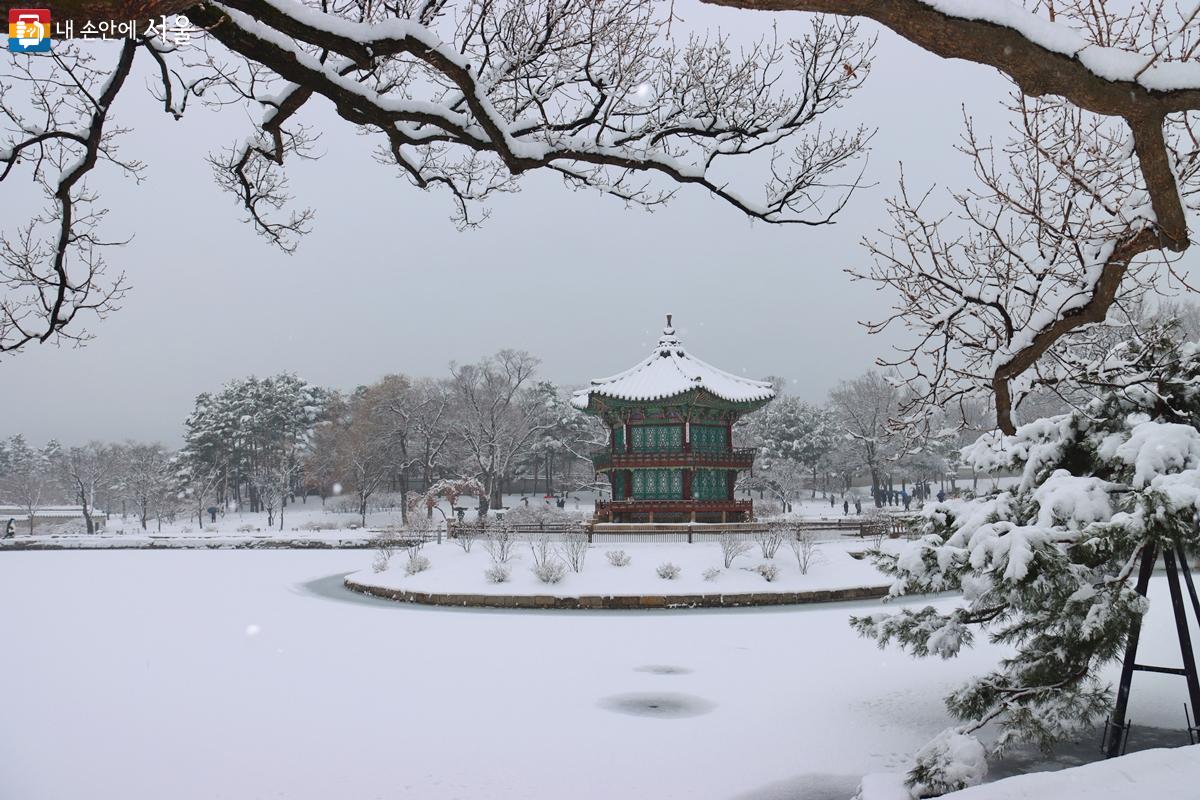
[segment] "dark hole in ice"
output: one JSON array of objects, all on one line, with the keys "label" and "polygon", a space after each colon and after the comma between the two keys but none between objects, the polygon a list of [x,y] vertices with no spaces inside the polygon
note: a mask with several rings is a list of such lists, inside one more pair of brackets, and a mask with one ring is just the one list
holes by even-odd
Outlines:
[{"label": "dark hole in ice", "polygon": [[630,693],[604,698],[598,702],[600,706],[609,710],[634,716],[640,716],[664,718],[687,718],[706,714],[713,710],[714,704],[702,698],[680,693]]},{"label": "dark hole in ice", "polygon": [[671,665],[646,665],[635,668],[635,671],[661,675],[677,675],[690,674],[692,670],[686,667]]}]

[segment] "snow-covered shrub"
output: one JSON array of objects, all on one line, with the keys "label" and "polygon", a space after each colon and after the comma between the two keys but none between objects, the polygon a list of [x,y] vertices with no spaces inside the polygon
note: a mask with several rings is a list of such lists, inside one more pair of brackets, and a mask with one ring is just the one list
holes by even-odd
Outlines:
[{"label": "snow-covered shrub", "polygon": [[751,548],[751,543],[745,539],[735,534],[727,533],[721,535],[720,542],[724,560],[724,564],[726,568],[730,568],[734,560],[748,552]]},{"label": "snow-covered shrub", "polygon": [[488,581],[495,584],[504,583],[509,580],[511,573],[508,567],[500,563],[494,563],[485,570],[485,576]]},{"label": "snow-covered shrub", "polygon": [[757,567],[755,571],[763,577],[768,582],[774,582],[778,576],[779,570],[778,565],[774,564],[762,564]]},{"label": "snow-covered shrub", "polygon": [[975,737],[962,733],[957,729],[951,728],[943,731],[917,753],[914,766],[908,774],[908,785],[915,798],[929,798],[964,789],[981,783],[988,773],[985,748]]},{"label": "snow-covered shrub", "polygon": [[518,539],[516,533],[510,528],[502,524],[488,525],[486,536],[483,543],[485,549],[495,564],[506,564],[513,558]]},{"label": "snow-covered shrub", "polygon": [[395,550],[393,543],[384,539],[380,539],[375,541],[376,547],[376,551],[372,566],[373,570],[377,573],[386,571],[390,565],[390,561],[394,554]]},{"label": "snow-covered shrub", "polygon": [[786,537],[788,532],[786,524],[781,521],[773,521],[763,530],[753,532],[753,539],[759,546],[763,558],[773,559]]},{"label": "snow-covered shrub", "polygon": [[812,530],[798,529],[795,538],[788,538],[788,544],[796,559],[801,574],[806,575],[811,566],[823,559],[816,532]]},{"label": "snow-covered shrub", "polygon": [[566,567],[562,562],[555,560],[548,560],[534,566],[532,571],[541,583],[552,584],[558,583],[566,576]]},{"label": "snow-covered shrub", "polygon": [[[954,734],[968,736],[988,724],[998,730],[997,749],[1025,740],[1046,748],[1093,725],[1111,709],[1111,691],[1104,678],[1105,667],[1122,656],[1129,631],[1149,606],[1134,584],[1139,562],[1163,548],[1185,552],[1200,545],[1195,519],[1200,509],[1200,346],[1143,333],[1145,344],[1116,346],[1085,376],[1092,386],[1111,386],[1115,377],[1136,376],[1077,411],[1024,424],[1011,436],[989,433],[962,451],[966,464],[977,471],[1019,471],[1019,483],[975,499],[925,504],[922,535],[896,552],[872,551],[874,564],[892,578],[891,596],[961,590],[961,600],[950,610],[931,606],[851,619],[856,631],[885,645],[893,641],[916,656],[953,657],[973,643],[976,631],[1002,646],[1007,656],[990,671],[971,680],[946,697],[946,708],[964,724]],[[945,737],[924,752],[908,783],[928,791],[957,783],[961,740]]]},{"label": "snow-covered shrub", "polygon": [[717,580],[720,576],[722,572],[719,568],[711,567],[704,570],[702,574],[705,581],[711,582]]},{"label": "snow-covered shrub", "polygon": [[249,533],[255,531],[255,527],[250,524],[242,524],[237,527],[236,531],[240,533]]},{"label": "snow-covered shrub", "polygon": [[605,553],[607,559],[612,566],[619,567],[624,567],[631,563],[631,557],[623,550],[610,550]]},{"label": "snow-covered shrub", "polygon": [[431,562],[426,556],[410,551],[408,559],[405,568],[406,574],[410,576],[429,569],[431,566]]},{"label": "snow-covered shrub", "polygon": [[180,534],[186,535],[191,533],[194,531],[190,526],[186,525],[180,528]]},{"label": "snow-covered shrub", "polygon": [[680,567],[670,562],[665,562],[657,567],[656,572],[659,578],[669,580],[673,580],[678,577],[681,571]]},{"label": "snow-covered shrub", "polygon": [[562,559],[574,572],[578,573],[582,571],[590,545],[587,534],[581,533],[567,533],[559,544],[559,554]]}]

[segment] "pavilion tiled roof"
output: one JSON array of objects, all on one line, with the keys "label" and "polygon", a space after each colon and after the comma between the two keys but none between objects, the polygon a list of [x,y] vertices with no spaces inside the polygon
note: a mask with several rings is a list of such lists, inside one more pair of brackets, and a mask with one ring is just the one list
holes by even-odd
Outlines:
[{"label": "pavilion tiled roof", "polygon": [[588,408],[591,395],[626,401],[656,401],[699,389],[730,403],[750,403],[770,400],[776,396],[771,383],[736,376],[719,369],[689,354],[682,345],[670,323],[668,314],[668,323],[659,342],[647,358],[628,370],[606,378],[592,380],[589,386],[573,393],[571,400],[573,406],[582,410]]}]

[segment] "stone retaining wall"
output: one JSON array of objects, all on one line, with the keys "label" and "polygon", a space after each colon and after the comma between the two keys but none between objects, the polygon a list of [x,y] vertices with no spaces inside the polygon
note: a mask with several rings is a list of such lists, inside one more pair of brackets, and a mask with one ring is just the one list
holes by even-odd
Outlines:
[{"label": "stone retaining wall", "polygon": [[576,597],[558,597],[550,595],[499,595],[430,593],[388,588],[359,583],[347,577],[343,584],[352,591],[396,601],[430,605],[491,608],[548,609],[613,609],[620,610],[643,609],[735,607],[809,604],[880,598],[887,595],[889,587],[882,586],[791,592],[624,596],[587,595]]}]

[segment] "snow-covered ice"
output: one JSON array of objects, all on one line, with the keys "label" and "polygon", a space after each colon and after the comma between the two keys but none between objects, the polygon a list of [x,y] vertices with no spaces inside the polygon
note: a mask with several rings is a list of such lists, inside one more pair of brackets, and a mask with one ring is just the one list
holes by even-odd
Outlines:
[{"label": "snow-covered ice", "polygon": [[[858,638],[846,623],[847,614],[873,612],[879,603],[853,603],[794,608],[651,612],[513,612],[421,607],[357,596],[341,589],[341,576],[369,565],[370,551],[161,551],[4,553],[0,560],[0,640],[5,643],[7,689],[0,726],[0,798],[152,800],[387,798],[758,798],[847,798],[865,773],[903,770],[913,751],[950,724],[940,699],[951,686],[993,664],[998,652],[986,645],[950,661],[916,660]],[[1131,711],[1136,725],[1179,726],[1182,688],[1174,676],[1138,676]],[[1172,664],[1170,615],[1152,615],[1143,638],[1147,660]],[[657,698],[703,712],[686,715],[631,713],[629,705]]]}]

